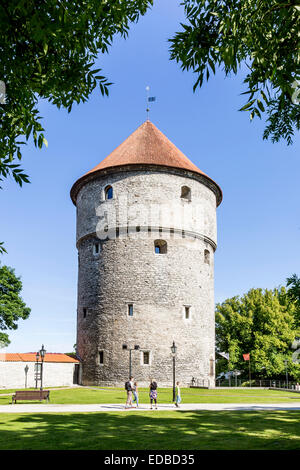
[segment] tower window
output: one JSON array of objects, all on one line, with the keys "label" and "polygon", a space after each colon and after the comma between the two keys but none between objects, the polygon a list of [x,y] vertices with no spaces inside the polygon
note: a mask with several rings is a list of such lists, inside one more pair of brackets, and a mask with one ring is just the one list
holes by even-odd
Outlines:
[{"label": "tower window", "polygon": [[155,253],[158,254],[166,254],[167,252],[167,242],[164,240],[156,240],[154,241]]},{"label": "tower window", "polygon": [[143,365],[149,365],[150,363],[150,352],[148,351],[143,351],[142,362],[143,360]]},{"label": "tower window", "polygon": [[96,242],[98,243],[94,243],[93,248],[93,253],[94,255],[98,255],[99,254],[101,250],[101,246],[100,243]]},{"label": "tower window", "polygon": [[103,350],[101,351],[99,351],[99,364],[104,364],[104,354]]},{"label": "tower window", "polygon": [[186,186],[182,186],[181,189],[181,198],[188,201],[191,201],[191,190],[190,188]]},{"label": "tower window", "polygon": [[204,263],[209,264],[210,264],[210,254],[209,250],[205,249],[207,250],[204,250]]},{"label": "tower window", "polygon": [[128,304],[128,316],[133,316],[133,304]]},{"label": "tower window", "polygon": [[185,306],[184,311],[185,319],[188,319],[186,320],[190,319],[190,308],[189,306]]},{"label": "tower window", "polygon": [[105,189],[105,200],[108,200],[113,198],[113,190],[112,186],[107,186]]},{"label": "tower window", "polygon": [[83,308],[83,318],[86,318],[87,314],[87,308]]}]

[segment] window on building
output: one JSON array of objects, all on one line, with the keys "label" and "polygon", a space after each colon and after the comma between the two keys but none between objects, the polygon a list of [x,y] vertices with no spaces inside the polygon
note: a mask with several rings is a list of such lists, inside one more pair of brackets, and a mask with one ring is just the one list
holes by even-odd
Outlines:
[{"label": "window on building", "polygon": [[107,186],[105,189],[105,200],[108,200],[113,198],[113,190],[112,186]]},{"label": "window on building", "polygon": [[150,363],[150,352],[148,351],[143,351],[143,365],[149,365]]},{"label": "window on building", "polygon": [[133,304],[128,304],[128,316],[133,316]]},{"label": "window on building", "polygon": [[87,314],[87,308],[83,308],[83,318],[86,318]]},{"label": "window on building", "polygon": [[95,242],[97,243],[94,243],[93,248],[93,253],[94,255],[98,255],[99,254],[101,250],[101,246],[99,242]]},{"label": "window on building", "polygon": [[104,362],[104,353],[103,351],[99,351],[99,364],[103,364]]},{"label": "window on building", "polygon": [[190,319],[190,308],[189,306],[185,306],[184,310],[185,318],[185,319],[189,320],[187,319]]},{"label": "window on building", "polygon": [[164,240],[156,240],[154,241],[155,253],[160,254],[166,254],[167,252],[167,242]]},{"label": "window on building", "polygon": [[191,190],[190,188],[186,186],[182,186],[181,189],[181,198],[187,200],[187,201],[191,201]]},{"label": "window on building", "polygon": [[205,249],[207,250],[204,250],[204,261],[206,264],[210,264],[210,254],[209,250]]}]

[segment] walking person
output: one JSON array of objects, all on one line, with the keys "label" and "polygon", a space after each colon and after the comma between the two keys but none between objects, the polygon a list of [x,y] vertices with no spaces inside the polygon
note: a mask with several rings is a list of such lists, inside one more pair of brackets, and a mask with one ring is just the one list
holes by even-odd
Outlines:
[{"label": "walking person", "polygon": [[133,381],[133,377],[131,376],[127,382],[125,384],[125,388],[127,392],[127,398],[125,406],[125,409],[130,408],[132,408],[132,393],[134,386]]},{"label": "walking person", "polygon": [[138,383],[136,382],[134,382],[133,394],[134,396],[133,403],[134,401],[136,402],[136,406],[139,407],[139,403],[138,390]]},{"label": "walking person", "polygon": [[150,408],[152,411],[153,400],[155,404],[155,409],[157,409],[157,384],[155,380],[153,379],[151,379],[151,382],[149,386],[150,392],[149,397],[150,395]]},{"label": "walking person", "polygon": [[180,383],[178,380],[176,383],[176,398],[175,405],[178,409],[180,406],[181,400],[181,396],[180,385],[179,387]]}]

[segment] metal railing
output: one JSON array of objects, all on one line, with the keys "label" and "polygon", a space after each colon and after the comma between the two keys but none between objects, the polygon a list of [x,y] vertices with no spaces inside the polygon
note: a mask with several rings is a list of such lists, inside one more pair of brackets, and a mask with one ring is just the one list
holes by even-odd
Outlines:
[{"label": "metal railing", "polygon": [[190,384],[191,387],[208,388],[211,384],[212,383],[208,381],[210,380],[205,379],[201,379],[193,378]]},{"label": "metal railing", "polygon": [[227,379],[216,379],[215,384],[216,387],[249,387],[268,388],[285,389],[292,390],[300,392],[300,386],[297,382],[293,381],[289,381],[268,379],[261,379],[251,380],[251,385],[248,379],[244,379],[232,378],[231,380]]}]

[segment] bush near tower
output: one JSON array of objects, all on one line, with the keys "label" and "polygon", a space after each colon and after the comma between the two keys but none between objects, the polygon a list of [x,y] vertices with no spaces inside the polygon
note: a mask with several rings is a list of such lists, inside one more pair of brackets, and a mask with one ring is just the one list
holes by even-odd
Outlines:
[{"label": "bush near tower", "polygon": [[299,324],[297,320],[297,305],[287,294],[287,290],[283,287],[275,290],[261,289],[251,289],[242,296],[233,297],[216,306],[216,346],[218,351],[229,351],[230,361],[222,359],[218,361],[218,372],[239,369],[248,372],[249,363],[243,359],[243,354],[250,353],[251,359],[251,373],[253,378],[266,377],[276,378],[285,375],[286,368],[284,360],[288,361],[287,365],[290,376],[296,380],[300,379],[300,365],[292,362],[293,350],[291,346],[293,342],[300,334]]},{"label": "bush near tower", "polygon": [[8,345],[10,341],[7,333],[1,332],[1,330],[13,330],[17,329],[17,321],[20,319],[26,319],[29,317],[31,309],[26,306],[20,295],[22,288],[22,283],[19,277],[16,276],[14,270],[10,267],[4,265],[0,267],[0,348]]}]

